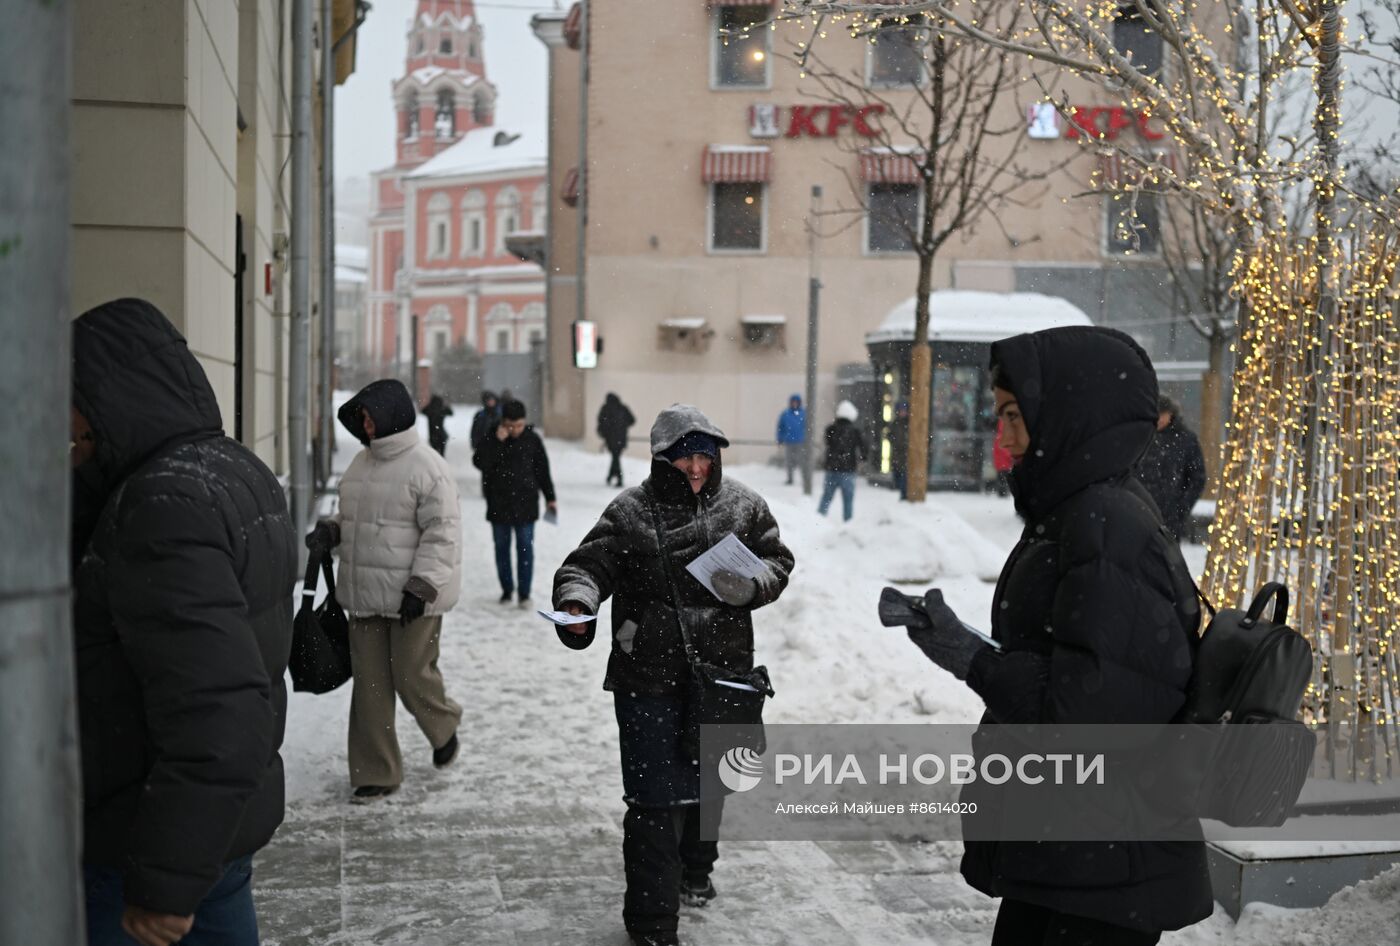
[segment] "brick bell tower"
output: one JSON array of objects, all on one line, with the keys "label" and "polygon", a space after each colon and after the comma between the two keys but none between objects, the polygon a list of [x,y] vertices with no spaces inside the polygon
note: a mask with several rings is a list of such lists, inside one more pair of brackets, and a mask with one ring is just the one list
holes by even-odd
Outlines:
[{"label": "brick bell tower", "polygon": [[405,74],[393,84],[393,96],[397,113],[396,164],[404,169],[415,167],[454,144],[471,128],[493,125],[496,90],[486,78],[482,27],[475,13],[473,0],[418,0],[416,13],[409,25]]}]

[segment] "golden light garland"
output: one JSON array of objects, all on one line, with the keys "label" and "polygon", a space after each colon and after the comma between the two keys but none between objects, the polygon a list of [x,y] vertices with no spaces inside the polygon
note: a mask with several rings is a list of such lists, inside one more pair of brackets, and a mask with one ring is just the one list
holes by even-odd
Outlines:
[{"label": "golden light garland", "polygon": [[[1400,191],[1363,205],[1347,192],[1338,164],[1341,82],[1335,48],[1346,31],[1335,0],[1222,0],[1214,3],[1174,0],[1132,5],[1118,0],[1018,0],[1034,24],[1016,32],[1000,32],[979,0],[784,0],[778,17],[814,38],[826,25],[868,42],[881,27],[928,15],[942,29],[1002,46],[1115,90],[1125,108],[1149,112],[1182,152],[1172,168],[1108,143],[1081,140],[1087,147],[1116,151],[1138,168],[1119,198],[1145,188],[1193,202],[1230,227],[1241,251],[1233,272],[1242,311],[1232,405],[1203,586],[1218,605],[1239,606],[1266,580],[1285,580],[1297,596],[1291,619],[1313,645],[1319,665],[1306,697],[1305,717],[1325,731],[1330,774],[1362,778],[1389,776],[1400,748],[1400,668],[1391,638],[1400,623],[1400,422]],[[1148,76],[1115,48],[1112,28],[1126,4],[1134,7],[1163,38],[1168,68]],[[1328,78],[1313,88],[1312,131],[1279,127],[1303,78]],[[1289,198],[1299,186],[1309,187],[1318,223],[1311,233],[1288,223]]]},{"label": "golden light garland", "polygon": [[[1328,766],[1331,774],[1362,778],[1390,777],[1400,742],[1400,696],[1393,636],[1400,620],[1400,489],[1400,237],[1384,220],[1351,229],[1334,260],[1341,300],[1325,349],[1308,314],[1318,311],[1321,287],[1317,240],[1291,241],[1286,233],[1269,237],[1239,266],[1238,281],[1252,317],[1244,328],[1234,387],[1235,397],[1204,583],[1206,594],[1221,603],[1236,605],[1266,580],[1286,580],[1297,597],[1291,620],[1313,645],[1319,658],[1317,674],[1305,698],[1305,718],[1328,731]],[[1319,435],[1313,438],[1303,420],[1317,410]],[[1318,472],[1311,482],[1301,474],[1308,467]],[[1313,506],[1313,528],[1307,528],[1309,503]]]}]

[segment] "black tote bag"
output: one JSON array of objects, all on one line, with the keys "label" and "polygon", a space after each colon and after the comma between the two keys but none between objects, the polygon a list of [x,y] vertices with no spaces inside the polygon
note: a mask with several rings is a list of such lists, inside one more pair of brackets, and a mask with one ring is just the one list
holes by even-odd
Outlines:
[{"label": "black tote bag", "polygon": [[[318,561],[314,554],[309,558],[304,583],[301,606],[295,618],[292,648],[288,665],[295,691],[322,694],[336,689],[352,676],[347,616],[336,600],[334,576],[330,555],[327,551]],[[318,570],[324,574],[328,593],[320,607],[314,607]]]}]

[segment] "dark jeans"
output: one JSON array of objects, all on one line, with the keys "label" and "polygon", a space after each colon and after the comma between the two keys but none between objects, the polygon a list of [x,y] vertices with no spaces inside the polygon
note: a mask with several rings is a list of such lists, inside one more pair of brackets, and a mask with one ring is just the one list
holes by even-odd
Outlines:
[{"label": "dark jeans", "polygon": [[907,475],[905,471],[901,470],[892,470],[891,474],[894,486],[899,493],[901,500],[907,499]]},{"label": "dark jeans", "polygon": [[849,521],[853,516],[853,505],[856,483],[856,472],[838,472],[826,471],[824,478],[822,493],[818,509],[819,513],[824,516],[828,513],[830,505],[835,493],[839,489],[842,497],[843,511],[843,521]]},{"label": "dark jeans", "polygon": [[492,523],[498,576],[503,593],[509,594],[517,590],[517,581],[512,577],[511,554],[512,536],[515,541],[519,596],[523,599],[530,597],[533,569],[533,542],[534,522],[513,524]]},{"label": "dark jeans", "polygon": [[1070,915],[1017,900],[1003,899],[996,921],[991,946],[1152,946],[1160,941],[1160,933],[1147,933],[1084,917]]},{"label": "dark jeans", "polygon": [[617,486],[622,487],[622,470],[620,460],[621,455],[624,448],[619,448],[615,449],[608,447],[611,457],[611,461],[606,482],[611,485],[615,480]]},{"label": "dark jeans", "polygon": [[445,449],[448,439],[447,435],[445,431],[430,429],[429,436],[430,447],[441,455],[445,456]]},{"label": "dark jeans", "polygon": [[681,877],[703,886],[718,858],[718,842],[701,840],[702,833],[714,837],[722,811],[722,800],[698,804],[700,781],[697,761],[681,747],[685,707],[681,699],[615,694],[615,709],[619,730],[624,796],[628,809],[624,819],[623,853],[626,884],[623,915],[626,928],[633,933],[672,932],[677,929]]},{"label": "dark jeans", "polygon": [[[245,856],[229,863],[223,876],[197,908],[191,932],[180,941],[181,946],[257,946],[259,939],[251,885],[252,856]],[[88,938],[88,946],[138,946],[137,942],[121,929],[121,920],[125,908],[121,870],[84,865]]]}]

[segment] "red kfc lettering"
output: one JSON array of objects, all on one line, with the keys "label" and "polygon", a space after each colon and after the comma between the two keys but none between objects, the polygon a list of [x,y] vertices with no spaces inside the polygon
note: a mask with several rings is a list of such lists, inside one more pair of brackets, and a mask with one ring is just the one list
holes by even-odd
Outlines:
[{"label": "red kfc lettering", "polygon": [[836,137],[840,128],[851,123],[852,115],[852,110],[849,106],[841,105],[828,105],[829,118],[826,133],[826,137]]},{"label": "red kfc lettering", "polygon": [[1137,126],[1139,134],[1147,140],[1151,141],[1160,140],[1166,136],[1164,132],[1159,132],[1152,130],[1148,123],[1152,116],[1148,111],[1143,111],[1137,114]]},{"label": "red kfc lettering", "polygon": [[786,136],[790,138],[800,137],[805,134],[814,137],[819,137],[823,134],[816,125],[815,120],[818,112],[825,110],[826,106],[805,106],[797,105],[792,107],[790,121]]},{"label": "red kfc lettering", "polygon": [[1104,137],[1109,140],[1115,140],[1118,136],[1119,132],[1125,129],[1133,127],[1136,122],[1136,117],[1132,115],[1125,109],[1120,106],[1107,109],[1108,116],[1107,127]]},{"label": "red kfc lettering", "polygon": [[885,112],[885,105],[865,105],[857,111],[854,119],[853,126],[856,133],[865,137],[876,137],[879,133],[879,129],[869,123],[869,117],[881,115]]},{"label": "red kfc lettering", "polygon": [[1095,139],[1104,137],[1098,125],[1098,117],[1105,109],[1098,107],[1072,106],[1070,112],[1070,124],[1065,133],[1065,139],[1076,139],[1082,134]]}]

